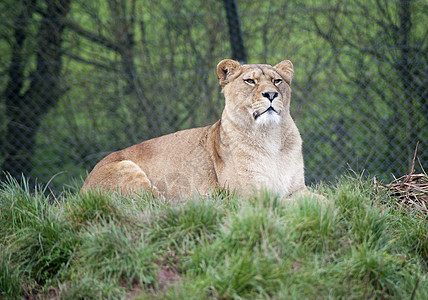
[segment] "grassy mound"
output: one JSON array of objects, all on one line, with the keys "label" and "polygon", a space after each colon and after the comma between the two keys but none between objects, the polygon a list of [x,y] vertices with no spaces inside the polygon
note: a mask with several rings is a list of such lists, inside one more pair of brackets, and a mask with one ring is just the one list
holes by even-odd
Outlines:
[{"label": "grassy mound", "polygon": [[95,192],[86,194],[72,193],[56,198],[13,181],[3,185],[0,190],[0,298],[113,299],[194,299],[271,298],[276,299],[351,298],[428,299],[428,242],[428,225],[424,215],[396,204],[398,199],[381,185],[373,186],[370,181],[359,178],[341,178],[335,186],[319,186],[319,191],[329,199],[329,203],[320,203],[313,199],[303,198],[291,202],[283,201],[269,192],[263,192],[251,199],[244,200],[226,191],[215,191],[209,198],[198,198],[178,203],[168,203],[143,193],[133,198]]}]

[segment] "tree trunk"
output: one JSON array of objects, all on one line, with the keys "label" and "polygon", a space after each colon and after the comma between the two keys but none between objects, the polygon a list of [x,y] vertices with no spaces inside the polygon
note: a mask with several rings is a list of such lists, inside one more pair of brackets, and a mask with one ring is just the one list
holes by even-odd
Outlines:
[{"label": "tree trunk", "polygon": [[[27,58],[23,57],[22,46],[25,36],[25,30],[18,25],[15,29],[15,37],[16,43],[9,71],[9,81],[5,92],[6,104],[6,110],[9,121],[6,133],[5,159],[2,168],[3,176],[7,173],[19,180],[23,175],[28,179],[32,168],[31,159],[34,153],[35,137],[42,118],[58,101],[61,95],[60,80],[62,51],[61,47],[63,27],[63,20],[69,11],[71,0],[60,0],[56,1],[48,1],[46,9],[42,16],[38,37],[38,45],[36,56],[36,69],[30,79],[30,85],[27,91],[22,91],[22,84],[24,77],[22,69]],[[31,11],[35,9],[35,3],[27,1],[24,5],[24,10]],[[23,25],[27,25],[30,15],[25,15]]]},{"label": "tree trunk", "polygon": [[[410,170],[415,149],[418,142],[426,143],[420,135],[421,127],[426,126],[426,119],[428,115],[428,108],[426,104],[426,98],[420,97],[419,93],[422,89],[420,85],[423,81],[414,79],[423,76],[412,76],[413,59],[418,56],[411,47],[409,43],[409,38],[412,28],[411,0],[400,0],[397,4],[397,8],[399,20],[399,25],[395,33],[396,37],[395,41],[400,54],[399,59],[396,64],[396,69],[399,76],[403,93],[402,105],[406,119],[407,144],[406,157],[408,160],[408,166]],[[422,162],[428,161],[427,151],[418,152]],[[427,146],[422,143],[423,149]],[[423,64],[419,67],[423,68]],[[422,88],[426,90],[426,86]]]},{"label": "tree trunk", "polygon": [[247,63],[247,56],[246,49],[244,45],[243,38],[238,11],[236,0],[224,0],[224,2],[229,31],[230,42],[232,50],[232,58],[242,63]]}]

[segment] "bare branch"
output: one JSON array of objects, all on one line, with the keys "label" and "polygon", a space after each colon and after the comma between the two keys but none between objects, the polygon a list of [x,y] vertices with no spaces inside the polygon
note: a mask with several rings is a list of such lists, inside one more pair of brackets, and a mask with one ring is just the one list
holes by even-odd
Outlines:
[{"label": "bare branch", "polygon": [[65,26],[79,35],[93,42],[104,46],[112,50],[117,52],[121,52],[123,49],[123,45],[120,45],[113,42],[107,38],[103,36],[96,34],[93,33],[85,29],[79,25],[72,21],[67,19],[67,20],[63,21]]},{"label": "bare branch", "polygon": [[106,65],[95,61],[91,61],[76,55],[74,55],[70,53],[64,53],[65,56],[69,57],[69,58],[86,64],[95,66],[109,71],[117,72],[119,71],[118,69],[111,66]]}]

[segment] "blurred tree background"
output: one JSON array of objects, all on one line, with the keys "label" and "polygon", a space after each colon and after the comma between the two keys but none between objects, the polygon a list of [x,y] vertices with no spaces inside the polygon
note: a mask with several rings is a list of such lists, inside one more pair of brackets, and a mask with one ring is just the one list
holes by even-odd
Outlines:
[{"label": "blurred tree background", "polygon": [[417,143],[419,143],[417,167],[428,168],[428,2],[424,0],[324,0],[283,1],[189,0],[178,1],[118,0],[1,0],[0,9],[0,162],[2,173],[7,172],[18,178],[23,175],[47,184],[54,175],[51,185],[59,189],[82,177],[106,154],[150,138],[187,128],[211,124],[219,118],[224,104],[215,73],[216,64],[223,58],[233,58],[242,62],[275,64],[284,59],[291,59],[296,67],[292,88],[292,114],[303,136],[307,181],[330,180],[350,169],[360,172],[364,170],[386,180],[409,171]]}]

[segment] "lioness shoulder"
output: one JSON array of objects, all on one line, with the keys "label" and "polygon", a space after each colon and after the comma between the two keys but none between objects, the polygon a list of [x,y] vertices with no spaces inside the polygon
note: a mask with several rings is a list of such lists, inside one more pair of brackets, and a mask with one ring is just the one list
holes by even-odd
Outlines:
[{"label": "lioness shoulder", "polygon": [[89,174],[81,190],[96,189],[118,190],[127,193],[136,190],[146,190],[158,192],[168,197],[187,197],[193,194],[208,194],[213,188],[220,186],[235,190],[246,195],[262,187],[286,196],[305,189],[301,136],[290,114],[290,86],[293,75],[293,64],[287,60],[281,62],[274,66],[263,64],[253,64],[241,65],[236,61],[228,59],[221,61],[217,67],[217,75],[225,97],[225,106],[220,119],[213,125],[185,130],[148,140],[125,149],[112,153],[100,161]]}]

